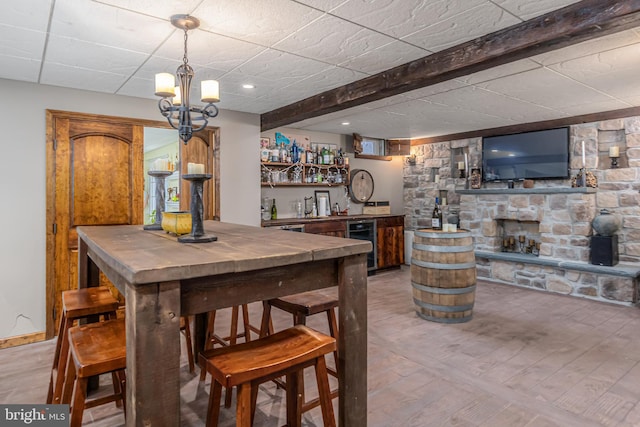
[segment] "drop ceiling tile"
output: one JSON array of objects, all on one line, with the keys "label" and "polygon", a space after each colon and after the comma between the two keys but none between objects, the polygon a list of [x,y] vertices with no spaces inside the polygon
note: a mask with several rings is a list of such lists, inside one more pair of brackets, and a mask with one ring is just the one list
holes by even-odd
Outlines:
[{"label": "drop ceiling tile", "polygon": [[541,67],[539,64],[528,59],[521,60],[502,65],[461,77],[456,79],[469,84],[475,84],[484,82],[535,69]]},{"label": "drop ceiling tile", "polygon": [[78,67],[125,75],[130,75],[149,57],[145,54],[96,44],[65,37],[61,37],[50,35],[49,41],[46,54],[46,62],[74,67]]},{"label": "drop ceiling tile", "polygon": [[553,65],[549,68],[584,84],[618,98],[627,96],[640,95],[640,86],[638,70],[640,70],[640,43],[623,47]]},{"label": "drop ceiling tile", "polygon": [[320,10],[326,12],[330,11],[334,9],[342,4],[346,3],[350,0],[297,0],[298,3],[301,3]]},{"label": "drop ceiling tile", "polygon": [[577,0],[538,0],[534,1],[528,0],[493,0],[493,2],[509,11],[511,13],[523,20],[531,19],[535,17],[561,8],[573,3],[577,3]]},{"label": "drop ceiling tile", "polygon": [[407,0],[400,1],[388,0],[377,1],[363,0],[352,0],[336,8],[331,13],[342,18],[349,20],[358,24],[398,38],[402,38],[437,23],[442,20],[451,18],[486,2],[486,0]]},{"label": "drop ceiling tile", "polygon": [[175,28],[168,21],[90,1],[70,0],[56,0],[50,31],[53,35],[78,39],[93,43],[147,53],[153,52],[161,42],[167,38]]},{"label": "drop ceiling tile", "polygon": [[100,92],[115,93],[118,89],[126,80],[126,76],[112,73],[93,70],[69,66],[48,62],[43,65],[40,83],[51,85]]},{"label": "drop ceiling tile", "polygon": [[310,76],[331,68],[333,66],[321,62],[277,50],[273,49],[268,49],[235,69],[232,73],[244,75],[250,77],[258,77],[265,80],[269,80],[291,84]]},{"label": "drop ceiling tile", "polygon": [[486,34],[502,29],[520,22],[517,18],[491,3],[486,3],[479,6],[465,10],[465,12],[448,19],[440,21],[419,31],[404,37],[403,40],[428,50],[436,52],[465,42]]},{"label": "drop ceiling tile", "polygon": [[5,55],[28,59],[40,60],[44,51],[46,36],[45,32],[13,27],[4,24],[0,24],[0,55]]},{"label": "drop ceiling tile", "polygon": [[621,100],[606,100],[608,101],[594,102],[587,102],[577,105],[564,108],[563,111],[569,116],[573,116],[621,109],[632,107],[635,104]]},{"label": "drop ceiling tile", "polygon": [[404,93],[405,96],[412,99],[420,99],[428,97],[432,95],[442,93],[446,93],[453,90],[461,88],[466,86],[465,83],[458,80],[449,80],[443,82],[432,85]]},{"label": "drop ceiling tile", "polygon": [[[155,74],[164,72],[176,75],[175,74],[177,69],[182,62],[177,59],[173,60],[154,56],[147,59],[136,71],[133,75],[134,77],[148,80],[154,80]],[[198,68],[193,67],[197,75]]]},{"label": "drop ceiling tile", "polygon": [[422,58],[430,54],[430,52],[401,41],[394,41],[375,49],[367,50],[363,54],[354,57],[340,64],[340,66],[348,68],[365,73],[371,74],[375,74],[396,66],[401,65],[414,60]]},{"label": "drop ceiling tile", "polygon": [[21,0],[19,1],[4,1],[2,4],[2,14],[0,14],[0,24],[7,24],[15,27],[40,31],[46,31],[47,29],[51,7],[53,0]]},{"label": "drop ceiling tile", "polygon": [[635,95],[637,96],[631,96],[622,98],[621,101],[622,101],[631,105],[632,106],[640,106],[640,95]]},{"label": "drop ceiling tile", "polygon": [[291,52],[306,57],[336,65],[349,60],[370,50],[376,49],[392,42],[392,38],[330,15],[326,15],[274,45],[277,49]]},{"label": "drop ceiling tile", "polygon": [[302,99],[343,85],[367,77],[365,74],[339,67],[331,67],[309,77],[287,86],[283,89],[286,91],[291,91],[298,94],[298,99]]},{"label": "drop ceiling tile", "polygon": [[589,102],[600,102],[610,100],[611,98],[586,86],[546,68],[541,68],[479,84],[480,87],[518,99],[561,111],[566,108]]},{"label": "drop ceiling tile", "polygon": [[[159,1],[157,0],[93,0],[96,2],[122,9],[131,11],[167,20],[169,23],[169,19],[172,15],[179,14],[189,14],[193,15],[193,11],[202,0]],[[85,0],[74,0],[78,2]]]},{"label": "drop ceiling tile", "polygon": [[33,82],[37,82],[40,69],[41,61],[33,59],[19,58],[10,56],[0,55],[0,64],[3,64],[0,68],[0,78],[14,80]]},{"label": "drop ceiling tile", "polygon": [[116,94],[120,95],[151,99],[159,100],[159,98],[155,96],[154,91],[155,84],[153,79],[146,79],[131,77],[117,90]]},{"label": "drop ceiling tile", "polygon": [[244,0],[225,1],[213,0],[204,0],[200,6],[193,12],[195,16],[201,17],[201,28],[211,32],[254,43],[264,46],[270,46],[323,15],[323,13],[307,6],[288,0],[274,0],[266,1]]},{"label": "drop ceiling tile", "polygon": [[[189,32],[188,39],[188,61],[194,68],[199,65],[225,71],[229,71],[245,62],[266,49],[265,47],[200,30]],[[182,31],[175,31],[167,41],[162,44],[154,54],[156,56],[182,61],[184,49],[184,36]]]},{"label": "drop ceiling tile", "polygon": [[524,123],[528,122],[546,120],[557,117],[558,111],[510,98],[504,95],[492,92],[473,86],[468,86],[463,88],[444,93],[433,95],[425,99],[432,102],[488,115],[507,119],[511,121]]},{"label": "drop ceiling tile", "polygon": [[[251,98],[247,98],[234,94],[228,94],[221,93],[221,102],[217,104],[217,107],[224,110],[230,110],[241,111],[250,113],[259,114],[272,110],[274,105],[268,100],[258,100]],[[215,118],[213,123],[215,126]]]},{"label": "drop ceiling tile", "polygon": [[562,62],[587,56],[629,45],[640,42],[640,36],[635,30],[629,30],[590,40],[574,45],[531,57],[530,59],[540,64],[548,66]]}]

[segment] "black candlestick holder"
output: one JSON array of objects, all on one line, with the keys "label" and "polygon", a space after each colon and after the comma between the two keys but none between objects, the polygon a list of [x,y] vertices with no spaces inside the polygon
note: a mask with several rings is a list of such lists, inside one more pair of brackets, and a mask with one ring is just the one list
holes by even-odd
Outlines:
[{"label": "black candlestick holder", "polygon": [[616,157],[610,157],[611,161],[611,169],[615,169],[619,167],[618,162],[618,158]]},{"label": "black candlestick holder", "polygon": [[181,177],[191,182],[190,189],[191,193],[190,208],[192,219],[192,229],[191,234],[178,237],[178,241],[182,243],[199,243],[212,242],[218,240],[217,236],[205,234],[203,223],[203,182],[212,178],[212,174],[188,174]]},{"label": "black candlestick holder", "polygon": [[154,177],[155,193],[155,222],[152,224],[144,225],[143,230],[161,230],[162,215],[165,209],[165,178],[174,172],[168,171],[157,171],[149,170],[147,175]]}]

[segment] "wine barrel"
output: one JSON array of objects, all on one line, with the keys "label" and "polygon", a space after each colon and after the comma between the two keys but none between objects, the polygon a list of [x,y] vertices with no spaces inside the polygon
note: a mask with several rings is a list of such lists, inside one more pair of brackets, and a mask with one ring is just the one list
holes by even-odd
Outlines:
[{"label": "wine barrel", "polygon": [[413,297],[417,314],[427,320],[443,323],[460,323],[469,321],[472,317],[472,311],[475,299],[476,277],[476,268],[473,241],[470,231],[464,230],[458,230],[454,232],[444,232],[440,230],[423,229],[415,231],[411,263],[411,274]]}]

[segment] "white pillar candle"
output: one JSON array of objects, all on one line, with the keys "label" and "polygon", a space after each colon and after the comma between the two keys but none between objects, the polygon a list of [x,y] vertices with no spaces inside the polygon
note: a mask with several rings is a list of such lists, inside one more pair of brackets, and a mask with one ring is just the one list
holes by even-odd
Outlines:
[{"label": "white pillar candle", "polygon": [[219,85],[218,81],[214,80],[206,80],[201,82],[201,101],[209,103],[215,102],[219,102],[220,98],[219,97]]},{"label": "white pillar candle", "polygon": [[464,166],[465,170],[469,171],[468,162],[468,157],[467,153],[464,153]]},{"label": "white pillar candle", "polygon": [[155,75],[155,95],[163,97],[174,97],[175,76],[169,73],[159,73]]},{"label": "white pillar candle", "polygon": [[197,173],[200,174],[204,174],[205,172],[204,164],[197,164]]},{"label": "white pillar candle", "polygon": [[194,163],[188,163],[187,172],[187,174],[194,174]]},{"label": "white pillar candle", "polygon": [[613,146],[609,148],[609,157],[615,158],[619,157],[619,147],[617,146]]},{"label": "white pillar candle", "polygon": [[464,161],[459,161],[458,164],[458,169],[460,170],[464,170],[465,168],[465,166]]},{"label": "white pillar candle", "polygon": [[585,143],[583,139],[582,144],[582,167],[585,168],[586,166],[585,148]]}]

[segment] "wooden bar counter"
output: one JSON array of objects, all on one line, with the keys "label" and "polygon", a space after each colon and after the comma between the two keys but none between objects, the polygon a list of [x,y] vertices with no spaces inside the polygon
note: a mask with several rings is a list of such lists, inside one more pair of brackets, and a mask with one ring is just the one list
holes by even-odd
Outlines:
[{"label": "wooden bar counter", "polygon": [[126,298],[127,350],[127,426],[180,426],[179,392],[180,315],[198,315],[200,322],[207,311],[332,286],[339,286],[340,353],[339,358],[340,387],[339,426],[366,426],[367,406],[367,307],[366,288],[367,278],[366,255],[371,249],[370,242],[209,221],[205,221],[205,233],[218,236],[217,242],[191,244],[178,243],[175,237],[160,231],[144,231],[141,226],[84,226],[78,228],[79,248],[79,287],[97,285],[95,269],[90,268],[90,259],[108,277]]}]

